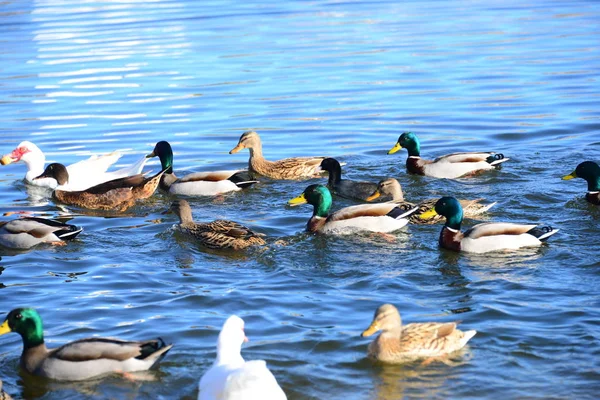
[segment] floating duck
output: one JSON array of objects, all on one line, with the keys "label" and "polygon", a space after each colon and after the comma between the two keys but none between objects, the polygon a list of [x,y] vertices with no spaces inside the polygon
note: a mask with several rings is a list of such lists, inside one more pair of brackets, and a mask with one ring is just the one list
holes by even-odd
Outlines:
[{"label": "floating duck", "polygon": [[[160,178],[165,171],[164,170],[151,177],[146,177],[142,174],[112,180],[89,188],[81,191],[65,191],[58,189],[53,190],[53,197],[60,202],[68,205],[72,205],[89,209],[102,210],[115,210],[124,211],[135,204],[136,200],[150,197],[155,191],[159,183]],[[55,179],[61,186],[69,183],[69,173],[64,165],[57,163],[53,163],[48,165],[42,174],[33,180],[49,177]]]},{"label": "floating duck", "polygon": [[477,332],[473,330],[463,332],[457,328],[457,323],[453,322],[447,323],[428,322],[424,323],[414,323],[403,325],[400,315],[396,307],[391,304],[384,304],[376,310],[371,325],[362,333],[362,337],[368,337],[381,330],[381,334],[368,345],[368,356],[373,359],[385,363],[405,363],[425,358],[440,357],[456,351],[462,349]]},{"label": "floating duck", "polygon": [[[409,219],[411,223],[422,224],[432,224],[442,221],[443,217],[439,214],[427,219],[421,218],[422,214],[432,209],[437,201],[437,199],[429,199],[416,204],[405,201],[400,183],[395,178],[388,178],[379,182],[376,189],[366,200],[371,201],[382,196],[392,196],[391,202],[400,206],[404,209],[408,209],[418,207],[418,211],[411,215]],[[479,203],[484,199],[477,199],[473,200],[459,200],[466,217],[476,217],[486,212],[496,204],[496,202],[486,205]]]},{"label": "floating duck", "polygon": [[169,143],[165,141],[160,141],[155,146],[154,150],[145,157],[149,158],[158,156],[161,161],[162,169],[166,171],[161,179],[159,187],[163,190],[176,195],[199,196],[212,196],[233,191],[237,191],[250,186],[259,181],[251,179],[246,171],[219,171],[191,173],[181,178],[177,178],[173,172],[173,152]]},{"label": "floating duck", "polygon": [[569,180],[575,178],[581,178],[587,181],[588,185],[588,191],[585,197],[588,202],[595,205],[600,205],[600,166],[596,163],[592,161],[586,161],[579,164],[571,174],[562,177],[563,180]]},{"label": "floating duck", "polygon": [[491,152],[471,152],[455,153],[441,156],[433,160],[425,160],[420,157],[420,144],[419,140],[415,134],[411,132],[406,132],[401,134],[396,144],[387,154],[393,154],[402,148],[406,148],[408,152],[408,157],[406,163],[407,169],[410,173],[429,176],[437,178],[446,178],[453,179],[483,171],[493,169],[501,163],[508,161],[510,158],[505,158],[503,154]]},{"label": "floating duck", "polygon": [[36,217],[26,217],[4,222],[0,222],[0,245],[10,248],[19,249],[28,249],[42,243],[48,243],[54,245],[66,245],[65,241],[74,239],[84,228],[54,220]]},{"label": "floating duck", "polygon": [[403,209],[392,203],[363,204],[340,209],[332,214],[328,214],[332,204],[332,198],[329,189],[322,185],[309,185],[302,194],[292,199],[287,203],[293,206],[308,203],[313,205],[313,214],[307,225],[307,232],[348,234],[358,231],[385,232],[393,232],[405,226],[408,222],[407,217],[419,209],[415,208],[407,210]]},{"label": "floating duck", "polygon": [[241,355],[242,344],[248,340],[244,332],[244,322],[240,317],[232,315],[225,322],[219,334],[217,345],[217,356],[211,368],[204,373],[200,380],[198,400],[241,400],[246,399],[251,400],[255,399],[268,400],[286,400],[287,397],[268,368],[264,360],[245,361]]},{"label": "floating duck", "polygon": [[549,237],[560,230],[545,225],[537,225],[506,223],[483,223],[474,226],[464,233],[460,231],[463,215],[463,211],[459,201],[453,197],[442,197],[436,203],[434,208],[422,214],[421,218],[426,219],[438,214],[446,217],[446,222],[440,233],[439,242],[440,246],[450,250],[477,253],[484,253],[497,250],[514,249],[531,246],[539,246]]},{"label": "floating duck", "polygon": [[[70,179],[68,185],[60,188],[62,190],[76,191],[80,190],[84,190],[90,187],[107,181],[140,173],[145,165],[146,158],[143,158],[137,162],[127,167],[111,172],[107,172],[108,168],[117,162],[122,155],[118,152],[114,152],[109,154],[101,156],[92,156],[88,159],[77,162],[66,167],[69,173]],[[15,162],[22,161],[26,164],[28,170],[25,176],[25,181],[30,184],[55,189],[59,185],[57,181],[51,178],[39,179],[34,179],[43,173],[45,161],[45,155],[36,145],[27,141],[23,141],[11,153],[4,155],[0,161],[1,165],[7,165]]]},{"label": "floating duck", "polygon": [[265,235],[254,232],[248,228],[234,221],[222,220],[217,220],[207,223],[197,223],[193,221],[192,211],[189,203],[185,200],[179,200],[172,203],[169,211],[174,213],[179,217],[180,222],[177,226],[178,230],[191,237],[197,242],[203,246],[214,249],[227,249],[240,250],[245,249],[251,246],[265,245],[266,241],[261,237]]},{"label": "floating duck", "polygon": [[249,161],[249,170],[254,173],[274,179],[280,179],[295,180],[306,179],[321,176],[315,171],[325,157],[299,157],[282,159],[274,162],[266,160],[263,156],[261,139],[256,131],[248,131],[242,134],[237,145],[229,153],[234,154],[243,149],[249,149],[250,154]]},{"label": "floating duck", "polygon": [[341,178],[342,171],[340,163],[335,158],[326,158],[321,163],[317,170],[327,171],[329,176],[327,187],[335,194],[347,198],[365,201],[369,195],[371,195],[377,187],[376,183],[361,181],[355,181]]},{"label": "floating duck", "polygon": [[11,311],[4,322],[0,327],[0,335],[12,332],[18,333],[22,337],[23,343],[23,350],[20,361],[21,367],[31,374],[61,381],[76,381],[88,379],[101,375],[118,372],[122,373],[147,370],[160,361],[173,346],[166,345],[162,339],[142,341],[124,341],[116,339],[95,337],[73,341],[55,349],[47,349],[44,340],[42,321],[36,310],[29,308],[18,308]]}]

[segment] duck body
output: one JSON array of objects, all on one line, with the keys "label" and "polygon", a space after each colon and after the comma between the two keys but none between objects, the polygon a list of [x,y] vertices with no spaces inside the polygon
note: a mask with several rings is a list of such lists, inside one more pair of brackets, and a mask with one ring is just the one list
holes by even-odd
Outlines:
[{"label": "duck body", "polygon": [[244,333],[244,323],[242,319],[234,315],[227,319],[219,335],[217,346],[217,357],[213,365],[200,379],[198,400],[249,400],[254,399],[277,400],[287,400],[286,395],[278,384],[276,379],[266,366],[266,362],[262,360],[246,361],[241,357],[241,347],[243,342],[248,341]]},{"label": "duck body", "polygon": [[561,178],[564,180],[569,180],[575,178],[583,178],[588,184],[588,191],[585,196],[586,201],[595,205],[600,205],[600,166],[596,163],[592,161],[585,161],[578,165],[575,171]]},{"label": "duck body", "polygon": [[444,248],[455,251],[460,251],[474,253],[484,253],[501,250],[511,250],[523,247],[539,246],[549,237],[559,231],[547,225],[522,224],[508,223],[484,223],[476,225],[463,233],[459,230],[462,222],[462,209],[460,204],[454,197],[443,197],[437,201],[434,208],[423,214],[420,218],[426,218],[438,214],[446,217],[446,222],[440,233],[439,240],[439,245]]},{"label": "duck body", "polygon": [[317,169],[325,157],[299,157],[282,159],[277,161],[269,161],[264,158],[262,152],[262,144],[259,135],[254,131],[247,131],[241,135],[237,146],[232,149],[229,153],[234,154],[243,149],[248,148],[250,153],[249,162],[249,170],[254,173],[274,179],[289,180],[297,180],[313,178],[320,176]]},{"label": "duck body", "polygon": [[259,181],[251,179],[247,172],[236,170],[228,170],[191,173],[181,178],[177,178],[173,172],[173,152],[170,144],[164,140],[156,144],[154,150],[145,157],[149,158],[158,156],[161,162],[162,169],[166,171],[160,181],[160,189],[175,195],[196,196],[213,196],[229,192],[241,190]]},{"label": "duck body", "polygon": [[91,338],[74,341],[55,349],[47,349],[44,342],[41,318],[35,310],[27,308],[19,308],[11,311],[0,328],[0,334],[11,332],[19,333],[23,339],[23,350],[20,361],[21,367],[31,374],[61,381],[79,381],[110,373],[121,372],[130,372],[147,370],[162,359],[173,345],[166,345],[162,339],[143,341],[125,341],[108,338]]},{"label": "duck body", "polygon": [[58,244],[62,245],[65,241],[73,239],[84,229],[81,227],[64,223],[54,220],[35,217],[28,217],[0,223],[0,245],[10,248],[19,249],[27,249],[42,243]]},{"label": "duck body", "polygon": [[399,138],[396,144],[387,154],[392,154],[403,148],[408,149],[408,157],[406,163],[407,169],[410,173],[438,178],[444,178],[453,179],[474,174],[480,172],[494,169],[500,164],[510,159],[505,158],[503,154],[492,152],[468,152],[454,153],[442,156],[432,160],[426,160],[421,158],[420,153],[420,143],[418,137],[411,132],[405,132]]},{"label": "duck body", "polygon": [[327,186],[332,193],[346,198],[365,201],[370,194],[377,188],[376,184],[370,182],[360,181],[354,181],[340,178],[342,174],[340,162],[333,158],[326,158],[321,163],[319,167],[320,169],[328,172],[328,182]]},{"label": "duck body", "polygon": [[367,353],[369,358],[384,363],[397,364],[415,361],[419,359],[443,356],[454,352],[463,348],[472,337],[476,334],[476,330],[464,331],[457,329],[457,324],[453,322],[447,323],[428,322],[424,323],[414,323],[403,325],[398,310],[392,304],[384,304],[377,309],[371,325],[362,333],[362,337],[368,337],[378,331],[383,331],[374,341],[369,344]]},{"label": "duck body", "polygon": [[313,205],[313,214],[307,224],[307,231],[314,233],[339,234],[348,234],[360,231],[366,231],[386,233],[395,231],[405,226],[408,222],[407,217],[416,211],[416,207],[408,210],[391,203],[366,204],[347,207],[330,214],[332,200],[330,191],[324,185],[309,185],[301,195],[289,201],[290,206],[308,203]]}]

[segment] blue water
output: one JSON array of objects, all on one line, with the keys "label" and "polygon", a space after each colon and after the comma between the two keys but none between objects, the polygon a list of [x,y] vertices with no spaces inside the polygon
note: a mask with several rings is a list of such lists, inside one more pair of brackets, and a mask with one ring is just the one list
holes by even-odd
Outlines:
[{"label": "blue water", "polygon": [[[234,312],[244,318],[249,342],[242,351],[246,359],[265,359],[290,399],[507,398],[595,398],[600,388],[600,317],[598,244],[600,211],[582,200],[587,186],[582,180],[560,181],[582,160],[600,161],[600,39],[600,3],[593,1],[404,1],[340,2],[112,1],[37,1],[1,3],[0,153],[7,154],[25,139],[36,143],[51,161],[71,163],[91,155],[121,150],[121,167],[150,152],[157,141],[166,140],[173,145],[175,172],[244,168],[249,153],[228,154],[244,130],[255,129],[261,134],[267,159],[307,155],[331,155],[346,163],[344,177],[375,182],[389,176],[398,178],[409,201],[448,195],[499,202],[489,215],[489,221],[545,222],[561,230],[542,248],[487,255],[453,254],[436,247],[440,226],[409,226],[387,240],[379,236],[315,237],[303,232],[311,207],[288,208],[285,203],[313,182],[264,181],[247,191],[191,201],[198,222],[228,217],[269,235],[269,248],[237,255],[209,252],[172,233],[175,217],[161,214],[173,199],[161,192],[115,219],[56,204],[24,184],[25,166],[21,163],[0,167],[0,212],[40,212],[44,215],[74,214],[72,221],[86,230],[66,247],[40,247],[25,253],[3,252],[0,264],[0,314],[20,306],[35,306],[43,317],[48,347],[92,335],[139,339],[161,336],[176,345],[156,371],[134,383],[115,377],[78,384],[57,384],[19,374],[20,338],[15,334],[0,337],[0,376],[6,391],[16,398],[70,399],[81,398],[191,399],[197,397],[197,381],[214,360],[216,336],[225,318]],[[358,336],[369,324],[377,305],[395,303],[406,322],[460,320],[462,328],[478,330],[468,349],[448,364],[377,366],[365,358],[368,341]],[[451,181],[407,175],[404,165],[406,152],[386,156],[401,132],[409,130],[420,136],[424,158],[469,149],[499,151],[512,159],[499,170],[470,179]],[[334,209],[353,204],[336,197]],[[155,158],[146,169],[157,171],[160,166]]]}]

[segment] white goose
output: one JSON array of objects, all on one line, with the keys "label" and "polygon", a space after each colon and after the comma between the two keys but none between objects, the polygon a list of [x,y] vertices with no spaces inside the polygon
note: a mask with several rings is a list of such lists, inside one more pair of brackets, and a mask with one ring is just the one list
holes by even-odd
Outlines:
[{"label": "white goose", "polygon": [[[122,155],[116,152],[100,156],[93,155],[88,159],[77,162],[66,167],[69,173],[69,184],[60,187],[61,190],[70,191],[76,191],[83,190],[107,181],[137,174],[141,172],[147,160],[145,157],[131,165],[115,171],[107,172],[108,168],[117,162]],[[26,165],[28,170],[25,176],[25,181],[29,184],[55,189],[59,186],[57,181],[52,178],[46,178],[35,180],[33,179],[42,174],[45,168],[45,155],[36,145],[28,141],[23,141],[10,153],[3,156],[0,161],[1,165],[6,165],[16,162],[23,161]]]},{"label": "white goose", "polygon": [[232,315],[225,322],[219,335],[217,343],[217,356],[213,365],[202,377],[199,384],[200,391],[197,400],[250,400],[254,399],[269,400],[287,400],[286,396],[273,375],[266,366],[266,362],[262,360],[257,360],[245,362],[241,355],[241,349],[242,343],[248,341],[244,332],[244,322],[240,317]]}]

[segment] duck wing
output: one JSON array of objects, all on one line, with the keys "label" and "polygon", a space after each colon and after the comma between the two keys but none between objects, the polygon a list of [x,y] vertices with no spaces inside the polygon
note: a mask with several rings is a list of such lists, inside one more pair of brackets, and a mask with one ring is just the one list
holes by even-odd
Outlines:
[{"label": "duck wing", "polygon": [[247,361],[242,367],[229,374],[226,380],[223,392],[223,399],[230,400],[258,399],[269,400],[286,400],[287,398],[285,394],[277,382],[275,377],[267,367],[264,360]]},{"label": "duck wing", "polygon": [[373,217],[388,216],[395,219],[398,219],[406,217],[417,211],[418,207],[410,208],[406,204],[386,203],[379,203],[375,204],[363,204],[354,206],[346,207],[335,212],[327,218],[327,222],[334,221],[340,221],[360,217]]},{"label": "duck wing", "polygon": [[508,223],[499,223],[492,222],[488,223],[482,223],[476,225],[464,232],[464,237],[475,239],[488,236],[509,235],[520,235],[528,232],[536,227],[536,225]]}]

